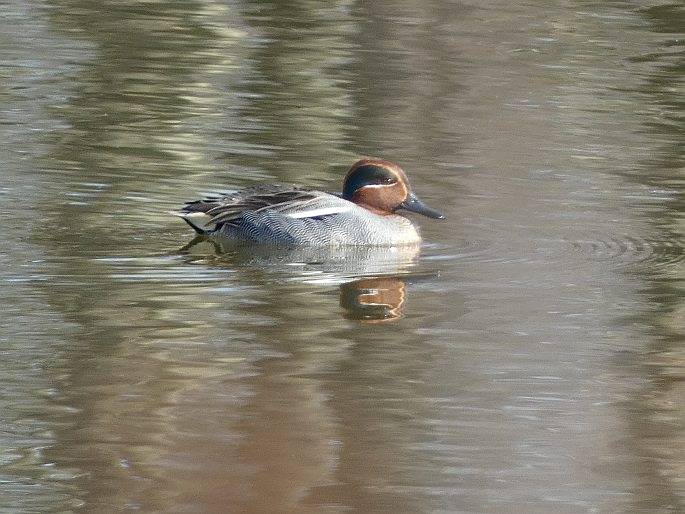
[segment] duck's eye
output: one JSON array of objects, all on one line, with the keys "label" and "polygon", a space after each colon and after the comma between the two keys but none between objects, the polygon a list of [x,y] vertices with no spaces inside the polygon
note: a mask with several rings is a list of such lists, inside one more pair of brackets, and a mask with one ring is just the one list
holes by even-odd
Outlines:
[{"label": "duck's eye", "polygon": [[392,184],[396,182],[396,181],[394,178],[390,177],[386,177],[383,179],[383,183],[386,184]]}]

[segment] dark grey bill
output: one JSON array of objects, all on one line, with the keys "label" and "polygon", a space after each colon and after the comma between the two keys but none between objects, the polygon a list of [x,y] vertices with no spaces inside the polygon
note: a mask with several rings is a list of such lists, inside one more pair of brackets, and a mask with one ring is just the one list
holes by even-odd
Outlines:
[{"label": "dark grey bill", "polygon": [[415,213],[421,214],[428,217],[436,219],[445,219],[444,215],[438,211],[429,207],[421,201],[411,192],[408,197],[400,206],[400,207]]}]

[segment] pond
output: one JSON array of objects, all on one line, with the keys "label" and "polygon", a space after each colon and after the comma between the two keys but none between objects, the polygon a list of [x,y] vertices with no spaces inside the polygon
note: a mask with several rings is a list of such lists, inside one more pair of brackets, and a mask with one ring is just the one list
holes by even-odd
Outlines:
[{"label": "pond", "polygon": [[[0,512],[293,513],[492,513],[679,512],[685,509],[684,268],[685,7],[660,0],[599,2],[416,1],[254,2],[245,1],[7,0],[0,11],[0,163],[0,220],[2,224],[0,340]],[[335,249],[236,245],[226,241],[193,241],[192,229],[168,212],[204,195],[267,183],[289,183],[338,192],[347,168],[365,155],[388,159],[404,168],[418,196],[447,216],[441,221],[408,214],[422,229],[422,247]]]}]

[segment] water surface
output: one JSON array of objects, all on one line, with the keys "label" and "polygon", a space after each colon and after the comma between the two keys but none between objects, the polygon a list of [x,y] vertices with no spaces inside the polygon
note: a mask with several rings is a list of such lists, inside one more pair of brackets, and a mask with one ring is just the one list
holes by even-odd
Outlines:
[{"label": "water surface", "polygon": [[[649,2],[321,2],[107,1],[60,0],[27,2],[8,1],[0,18],[0,137],[0,219],[3,229],[0,328],[0,512],[321,513],[473,513],[679,512],[684,510],[683,303],[683,51],[685,10],[675,3]],[[417,217],[426,242],[419,251],[330,251],[191,243],[190,229],[166,212],[206,193],[276,181],[338,191],[345,170],[362,155],[388,158],[405,168],[419,196],[448,216],[444,222]]]}]

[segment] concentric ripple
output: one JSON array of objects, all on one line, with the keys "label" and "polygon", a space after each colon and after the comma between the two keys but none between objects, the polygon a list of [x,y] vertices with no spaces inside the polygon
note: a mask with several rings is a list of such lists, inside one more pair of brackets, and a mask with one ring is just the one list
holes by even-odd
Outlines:
[{"label": "concentric ripple", "polygon": [[581,266],[589,261],[612,263],[613,267],[619,268],[649,266],[651,270],[667,269],[685,260],[685,241],[676,237],[643,238],[633,235],[614,234],[595,232],[587,232],[578,234],[564,234],[560,237],[541,234],[521,234],[520,236],[483,234],[483,238],[471,241],[460,241],[448,247],[437,245],[425,246],[422,259],[426,261],[456,261],[464,263],[480,262],[486,264],[500,264],[527,263],[536,264],[553,263],[565,260],[567,268]]},{"label": "concentric ripple", "polygon": [[685,257],[685,243],[682,239],[674,238],[643,238],[627,235],[605,234],[594,234],[594,237],[578,240],[571,243],[573,249],[595,259],[611,261],[620,266],[647,265],[654,269],[661,268],[667,268],[683,261]]}]

